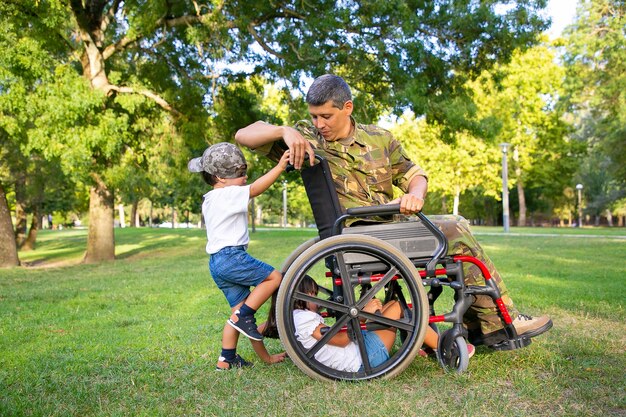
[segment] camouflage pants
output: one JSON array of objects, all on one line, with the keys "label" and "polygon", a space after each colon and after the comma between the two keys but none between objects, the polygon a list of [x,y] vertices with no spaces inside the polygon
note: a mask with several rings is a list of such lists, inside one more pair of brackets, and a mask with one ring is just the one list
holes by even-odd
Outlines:
[{"label": "camouflage pants", "polygon": [[[448,240],[448,255],[461,255],[472,256],[483,262],[489,271],[501,294],[502,299],[512,318],[516,317],[518,313],[506,287],[494,265],[470,231],[468,222],[462,216],[444,215],[427,216],[445,235]],[[464,322],[470,330],[481,329],[483,334],[487,334],[502,329],[503,325],[496,306],[490,296],[478,295],[475,302],[466,313],[464,317]],[[465,262],[463,270],[466,285],[485,285],[485,281],[480,270],[476,265]]]}]

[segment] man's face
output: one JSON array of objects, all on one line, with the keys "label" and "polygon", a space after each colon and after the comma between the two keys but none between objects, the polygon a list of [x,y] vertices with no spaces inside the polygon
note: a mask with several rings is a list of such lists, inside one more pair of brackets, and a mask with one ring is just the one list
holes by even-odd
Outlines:
[{"label": "man's face", "polygon": [[352,127],[350,118],[353,108],[352,100],[344,103],[343,109],[339,109],[333,106],[332,102],[329,101],[320,106],[315,106],[309,105],[309,112],[311,116],[312,122],[327,142],[345,138],[349,136]]}]

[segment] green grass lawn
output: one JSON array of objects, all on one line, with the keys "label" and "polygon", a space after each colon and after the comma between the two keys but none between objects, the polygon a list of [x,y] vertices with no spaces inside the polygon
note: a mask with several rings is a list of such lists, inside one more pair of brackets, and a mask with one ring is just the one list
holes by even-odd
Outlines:
[{"label": "green grass lawn", "polygon": [[[497,229],[477,228],[478,238],[501,272],[520,310],[531,314],[546,313],[553,317],[554,328],[526,348],[508,352],[493,352],[481,346],[464,375],[446,374],[433,360],[418,358],[399,377],[388,381],[322,383],[311,380],[288,361],[271,366],[259,362],[246,339],[240,341],[239,354],[256,362],[253,369],[216,373],[214,369],[220,346],[221,331],[230,309],[208,273],[203,230],[116,229],[117,261],[95,265],[80,265],[86,239],[86,231],[40,232],[38,250],[19,255],[30,266],[0,271],[0,416],[74,416],[271,415],[490,416],[553,416],[626,415],[626,297],[626,239],[622,230],[523,229],[525,236],[499,234]],[[314,236],[311,230],[263,230],[252,235],[250,253],[277,267],[298,244]],[[562,233],[605,235],[592,238],[551,236]],[[280,341],[268,340],[269,351],[280,351]]]}]

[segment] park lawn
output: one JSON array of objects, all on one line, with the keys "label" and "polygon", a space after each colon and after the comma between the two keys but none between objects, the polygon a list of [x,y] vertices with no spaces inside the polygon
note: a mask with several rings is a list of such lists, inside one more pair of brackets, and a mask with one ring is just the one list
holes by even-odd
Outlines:
[{"label": "park lawn", "polygon": [[[417,358],[403,374],[389,381],[323,383],[311,380],[289,361],[271,366],[259,362],[246,339],[240,342],[239,353],[255,362],[254,369],[218,373],[213,370],[219,350],[222,326],[228,315],[228,306],[208,274],[203,230],[139,229],[116,229],[117,261],[94,265],[80,264],[87,232],[74,230],[40,233],[38,250],[19,255],[30,267],[0,270],[0,416],[77,416],[270,415],[436,415],[577,416],[626,414],[626,315],[624,309],[626,282],[626,240],[617,236],[592,238],[479,234],[478,238],[504,277],[517,305],[523,312],[551,314],[555,327],[522,350],[496,353],[480,346],[465,375],[445,374],[433,360]],[[312,230],[264,230],[253,234],[249,252],[278,268],[296,245],[316,235]],[[269,351],[280,351],[279,340],[268,340]],[[549,229],[553,233],[569,233],[570,229]]]}]

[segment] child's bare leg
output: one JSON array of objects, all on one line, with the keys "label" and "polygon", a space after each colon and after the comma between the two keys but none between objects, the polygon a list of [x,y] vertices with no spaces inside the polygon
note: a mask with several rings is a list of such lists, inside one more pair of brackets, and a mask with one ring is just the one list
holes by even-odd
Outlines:
[{"label": "child's bare leg", "polygon": [[429,326],[428,325],[424,341],[424,345],[425,345],[435,350],[437,349],[438,343],[438,334]]},{"label": "child's bare leg", "polygon": [[[239,332],[231,326],[227,324],[224,327],[222,339],[222,348],[227,349],[232,349],[236,348],[238,341],[239,336]],[[236,311],[244,304],[245,300],[235,306],[231,308],[231,316]]]},{"label": "child's bare leg", "polygon": [[[396,301],[391,301],[383,306],[382,311],[382,315],[387,318],[391,319],[396,320],[400,319],[402,315],[402,310],[400,304]],[[387,349],[387,351],[390,351],[395,341],[397,329],[393,328],[383,329],[374,331],[379,337]]]},{"label": "child's bare leg", "polygon": [[[240,308],[238,312],[233,312],[228,323],[232,326],[236,327],[238,331],[243,333],[252,340],[262,341],[263,335],[259,332],[255,322],[255,314],[262,304],[269,299],[279,286],[282,279],[282,274],[274,270],[259,284],[254,288]],[[246,319],[240,323],[241,317]]]},{"label": "child's bare leg", "polygon": [[[226,351],[236,351],[237,343],[238,345],[239,332],[231,326],[225,323],[223,330],[222,341],[222,352],[219,358],[224,357]],[[223,369],[228,369],[229,365],[226,361],[218,360],[217,367]],[[243,301],[236,306],[231,308],[231,314],[238,309],[243,305]]]},{"label": "child's bare leg", "polygon": [[[400,305],[397,301],[391,301],[383,306],[382,312],[383,316],[396,320],[402,317],[402,311]],[[382,330],[377,330],[376,332],[384,343],[389,352],[395,341],[396,333],[396,329],[384,329]],[[425,345],[430,347],[433,349],[437,349],[438,339],[437,333],[428,325],[424,341]]]},{"label": "child's bare leg", "polygon": [[282,279],[282,274],[275,269],[267,278],[253,289],[245,302],[246,305],[255,310],[258,310],[263,303],[268,300],[271,296],[278,288]]}]

